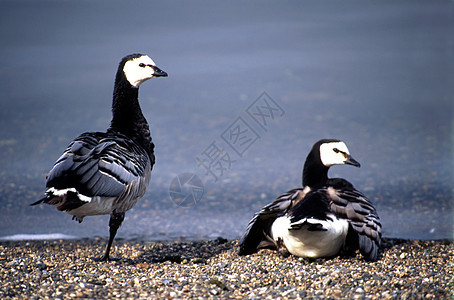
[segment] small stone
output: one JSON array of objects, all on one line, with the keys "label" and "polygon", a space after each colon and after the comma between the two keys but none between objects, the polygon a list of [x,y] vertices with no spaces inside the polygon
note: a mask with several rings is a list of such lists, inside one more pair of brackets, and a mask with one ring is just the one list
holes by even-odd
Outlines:
[{"label": "small stone", "polygon": [[195,258],[191,259],[191,262],[196,264],[205,263],[206,263],[206,259],[202,258]]},{"label": "small stone", "polygon": [[355,293],[358,293],[363,294],[365,291],[360,287],[358,287],[355,291]]},{"label": "small stone", "polygon": [[336,298],[340,298],[342,295],[342,290],[338,289],[334,289],[333,292],[333,296]]},{"label": "small stone", "polygon": [[140,286],[140,281],[136,276],[133,281],[135,286]]},{"label": "small stone", "polygon": [[327,278],[323,279],[322,283],[324,287],[325,286],[330,285],[328,284],[332,281],[331,280],[328,276]]},{"label": "small stone", "polygon": [[210,293],[214,295],[218,295],[219,293],[216,289],[212,289],[211,288]]}]

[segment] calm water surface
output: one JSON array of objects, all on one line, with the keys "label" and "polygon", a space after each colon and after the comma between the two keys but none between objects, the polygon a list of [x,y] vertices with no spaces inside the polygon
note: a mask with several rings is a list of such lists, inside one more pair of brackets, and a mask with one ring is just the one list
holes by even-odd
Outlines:
[{"label": "calm water surface", "polygon": [[[330,169],[330,175],[348,178],[373,201],[382,220],[385,237],[432,239],[453,237],[454,129],[454,2],[444,1],[348,1],[293,1],[217,1],[178,2],[138,1],[132,5],[119,1],[0,1],[0,235],[61,233],[81,237],[104,236],[108,234],[108,216],[87,217],[81,225],[51,206],[29,207],[43,194],[46,174],[69,142],[81,132],[105,130],[110,122],[110,109],[114,75],[119,61],[126,54],[137,52],[149,54],[170,77],[152,80],[141,86],[140,97],[142,107],[151,127],[157,158],[148,192],[133,210],[129,211],[118,235],[125,238],[161,239],[226,237],[237,238],[245,228],[253,213],[282,193],[301,184],[301,169],[311,145],[319,139],[329,137],[343,139],[362,167],[337,166]],[[175,196],[177,177],[184,173],[194,174],[200,181],[182,187],[181,194],[195,196],[195,202],[181,200]],[[208,153],[217,153],[217,160],[208,161]]]}]

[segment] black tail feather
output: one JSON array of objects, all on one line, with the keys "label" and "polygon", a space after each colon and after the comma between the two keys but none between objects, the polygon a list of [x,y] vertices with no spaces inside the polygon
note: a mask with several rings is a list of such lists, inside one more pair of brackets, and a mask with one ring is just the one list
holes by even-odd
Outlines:
[{"label": "black tail feather", "polygon": [[35,206],[35,205],[43,203],[48,197],[47,196],[47,195],[45,196],[39,200],[29,205],[31,206]]}]

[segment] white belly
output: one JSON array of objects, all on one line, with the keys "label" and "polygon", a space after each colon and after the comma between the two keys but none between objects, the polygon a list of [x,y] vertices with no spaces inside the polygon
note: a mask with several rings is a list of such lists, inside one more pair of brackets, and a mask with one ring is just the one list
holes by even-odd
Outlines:
[{"label": "white belly", "polygon": [[98,197],[91,197],[91,201],[73,210],[67,211],[67,213],[76,216],[81,217],[93,215],[99,215],[110,214],[113,210],[113,204],[116,197],[102,197],[96,196]]},{"label": "white belly", "polygon": [[286,217],[286,216],[276,219],[272,226],[272,232],[273,238],[276,242],[280,237],[290,253],[296,256],[303,257],[313,257],[311,258],[333,256],[339,253],[340,250],[345,241],[348,230],[348,221],[341,219],[339,219],[332,215],[333,221],[324,221],[307,218],[302,220],[294,224],[302,224],[305,222],[312,224],[321,224],[325,230],[321,231],[308,231],[309,224],[303,226],[297,230],[289,230],[291,227],[290,218]]}]

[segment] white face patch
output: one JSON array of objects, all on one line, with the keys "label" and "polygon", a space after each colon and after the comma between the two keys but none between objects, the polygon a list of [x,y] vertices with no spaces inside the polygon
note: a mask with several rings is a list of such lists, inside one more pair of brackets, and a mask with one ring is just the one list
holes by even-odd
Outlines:
[{"label": "white face patch", "polygon": [[344,142],[333,142],[329,143],[324,143],[320,145],[320,158],[323,164],[328,167],[334,165],[344,164],[347,159],[345,154],[349,155],[350,154],[348,149]]},{"label": "white face patch", "polygon": [[125,75],[127,79],[132,86],[137,88],[144,82],[149,79],[153,78],[154,73],[154,69],[152,67],[156,65],[152,59],[146,55],[127,61],[123,69]]}]

